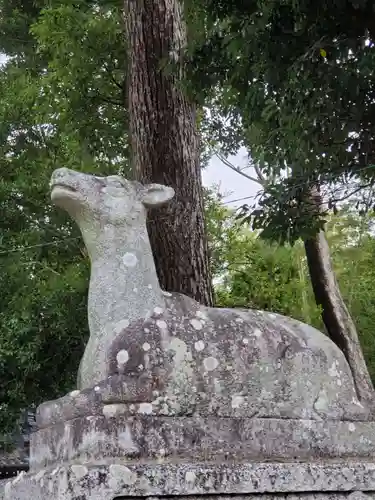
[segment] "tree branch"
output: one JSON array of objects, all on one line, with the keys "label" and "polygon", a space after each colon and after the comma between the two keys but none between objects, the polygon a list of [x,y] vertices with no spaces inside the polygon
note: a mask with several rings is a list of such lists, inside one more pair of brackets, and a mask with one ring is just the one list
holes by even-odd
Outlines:
[{"label": "tree branch", "polygon": [[266,180],[259,167],[260,166],[255,163],[251,166],[253,166],[255,170],[258,177],[260,183],[264,186],[265,186],[266,182]]},{"label": "tree branch", "polygon": [[365,185],[361,185],[355,189],[351,191],[342,197],[340,198],[334,198],[333,202],[339,202],[343,201],[347,199],[364,189],[370,188],[373,186],[373,182],[371,182]]},{"label": "tree branch", "polygon": [[120,101],[113,100],[99,94],[96,97],[102,101],[107,103],[110,104],[117,106],[124,107],[123,103]]},{"label": "tree branch", "polygon": [[120,89],[123,91],[123,84],[121,84],[115,79],[111,70],[104,64],[103,66],[106,71],[108,74],[112,82],[113,83]]},{"label": "tree branch", "polygon": [[238,167],[235,166],[231,163],[219,152],[215,152],[215,156],[221,161],[229,168],[243,176],[249,180],[257,183],[263,186],[263,185],[260,179],[249,175],[244,172]]}]

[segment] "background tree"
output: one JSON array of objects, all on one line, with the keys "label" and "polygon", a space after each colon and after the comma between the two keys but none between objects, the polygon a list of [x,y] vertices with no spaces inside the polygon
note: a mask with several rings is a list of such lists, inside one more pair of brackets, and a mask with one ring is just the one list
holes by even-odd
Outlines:
[{"label": "background tree", "polygon": [[[212,305],[212,290],[204,222],[199,140],[197,128],[195,107],[181,89],[182,53],[186,44],[186,28],[182,11],[182,5],[179,0],[126,0],[125,5],[125,20],[129,50],[128,83],[128,97],[133,168],[137,179],[144,183],[154,182],[169,185],[175,189],[176,196],[167,206],[153,212],[152,217],[155,221],[148,224],[149,233],[160,284],[165,290],[183,293],[207,305]],[[167,71],[167,66],[172,63],[175,71]]]},{"label": "background tree", "polygon": [[[193,64],[189,69],[189,87],[199,97],[209,99],[220,114],[230,118],[226,126],[237,131],[229,136],[248,145],[253,160],[266,169],[270,166],[280,174],[278,181],[284,180],[264,195],[263,228],[271,224],[281,232],[288,230],[291,238],[294,226],[298,238],[302,233],[297,221],[302,218],[305,228],[312,229],[321,222],[311,222],[312,227],[307,226],[308,214],[296,211],[296,204],[289,201],[304,200],[312,185],[337,187],[337,181],[357,180],[366,185],[373,180],[374,102],[372,98],[374,89],[373,67],[375,54],[374,39],[373,3],[368,0],[361,2],[353,1],[321,2],[318,7],[310,2],[289,0],[282,2],[259,2],[253,0],[243,3],[233,0],[217,2],[210,0],[187,0],[190,10],[190,26],[194,33],[191,51]],[[338,193],[331,189],[332,204],[348,194],[342,188]],[[313,212],[309,218],[315,219]],[[266,204],[267,195],[271,198]],[[278,196],[274,196],[278,187]]]}]

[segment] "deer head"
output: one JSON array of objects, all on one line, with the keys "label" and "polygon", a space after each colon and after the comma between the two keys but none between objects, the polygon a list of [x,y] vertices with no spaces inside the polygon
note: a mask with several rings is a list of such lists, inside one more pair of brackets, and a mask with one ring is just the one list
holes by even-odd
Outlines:
[{"label": "deer head", "polygon": [[129,181],[122,177],[117,175],[101,177],[78,172],[65,168],[61,168],[54,171],[51,180],[51,198],[53,203],[67,211],[72,218],[79,224],[82,219],[98,220],[103,224],[110,224],[114,225],[126,223],[128,225],[146,217],[147,208],[162,206],[175,196],[172,188],[157,184],[150,184],[145,186],[135,181]]}]

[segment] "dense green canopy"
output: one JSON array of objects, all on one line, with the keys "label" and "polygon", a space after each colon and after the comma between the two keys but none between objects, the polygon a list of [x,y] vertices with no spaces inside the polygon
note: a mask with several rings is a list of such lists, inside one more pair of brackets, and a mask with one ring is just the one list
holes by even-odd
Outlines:
[{"label": "dense green canopy", "polygon": [[[305,237],[322,226],[314,211],[304,203],[312,186],[331,186],[329,199],[332,206],[360,187],[372,185],[374,180],[375,128],[375,46],[375,6],[371,0],[342,0],[317,2],[309,0],[262,1],[188,0],[191,28],[194,33],[188,57],[188,88],[203,101],[212,103],[216,113],[210,115],[211,135],[224,150],[234,150],[240,145],[245,145],[254,160],[268,179],[272,173],[273,180],[260,203],[261,210],[255,213],[255,226],[264,228],[266,236],[293,240],[299,236]],[[221,118],[227,119],[224,127]]]},{"label": "dense green canopy", "polygon": [[88,332],[86,309],[88,278],[88,260],[77,228],[63,213],[50,205],[48,184],[52,170],[61,166],[92,171],[96,169],[103,174],[126,169],[127,149],[126,107],[121,105],[125,59],[125,48],[120,27],[120,12],[113,3],[98,5],[92,2],[48,3],[1,1],[0,50],[9,57],[0,70],[0,327],[0,429],[13,424],[22,407],[61,395],[73,387],[78,364]]}]

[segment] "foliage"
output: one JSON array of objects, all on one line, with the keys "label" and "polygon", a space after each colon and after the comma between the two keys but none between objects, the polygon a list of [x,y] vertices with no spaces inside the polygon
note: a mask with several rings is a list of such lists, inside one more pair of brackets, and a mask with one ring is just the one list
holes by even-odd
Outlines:
[{"label": "foliage", "polygon": [[264,173],[276,175],[276,182],[268,185],[258,211],[254,212],[252,218],[255,227],[264,229],[264,237],[294,241],[300,236],[306,237],[321,228],[322,222],[306,203],[310,187],[328,185],[337,187],[337,182],[344,182],[345,189],[331,194],[331,204],[335,204],[352,189],[352,181],[356,181],[355,189],[373,184],[374,178],[375,105],[373,101],[375,50],[374,4],[369,0],[358,1],[314,2],[303,0],[286,0],[282,2],[254,0],[243,2],[235,0],[187,0],[190,17],[191,30],[194,34],[187,57],[188,77],[187,88],[217,112],[210,112],[211,138],[227,151],[245,145]]},{"label": "foliage", "polygon": [[31,31],[37,38],[39,52],[48,59],[48,70],[43,74],[41,100],[44,106],[49,106],[57,116],[58,124],[65,133],[73,130],[77,135],[80,147],[86,151],[96,162],[118,164],[118,168],[123,168],[127,153],[126,114],[124,96],[126,90],[125,83],[126,46],[121,26],[121,10],[114,4],[103,4],[99,7],[92,2],[57,2],[43,9],[37,23],[32,26]]},{"label": "foliage", "polygon": [[88,261],[78,230],[62,212],[49,205],[48,184],[52,170],[61,166],[105,174],[127,169],[127,128],[125,106],[121,106],[125,59],[125,48],[120,27],[119,11],[115,3],[73,2],[21,2],[1,1],[0,49],[10,56],[0,71],[0,269],[0,375],[2,382],[0,393],[0,426],[2,430],[12,427],[18,418],[20,409],[62,395],[72,388],[88,331],[86,311],[88,276]]},{"label": "foliage", "polygon": [[360,217],[347,208],[341,216],[334,217],[328,224],[329,241],[332,252],[332,257],[336,274],[345,302],[351,313],[356,325],[360,339],[362,348],[371,377],[375,382],[375,339],[373,333],[374,311],[374,291],[375,276],[373,263],[375,248],[374,226],[375,218],[373,213],[368,214]]},{"label": "foliage", "polygon": [[316,306],[309,282],[307,269],[303,256],[304,252],[303,245],[299,244],[294,247],[287,245],[281,246],[263,241],[256,232],[251,231],[239,222],[234,211],[227,208],[222,204],[220,196],[215,191],[208,194],[206,201],[206,208],[209,233],[213,275],[216,282],[216,301],[219,306],[232,307],[253,308],[277,312],[321,327],[320,312]]}]

